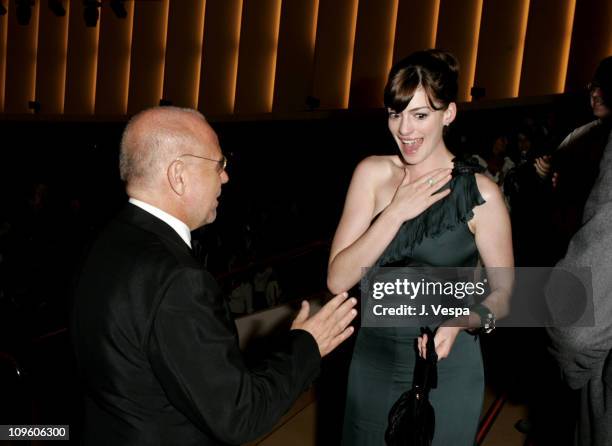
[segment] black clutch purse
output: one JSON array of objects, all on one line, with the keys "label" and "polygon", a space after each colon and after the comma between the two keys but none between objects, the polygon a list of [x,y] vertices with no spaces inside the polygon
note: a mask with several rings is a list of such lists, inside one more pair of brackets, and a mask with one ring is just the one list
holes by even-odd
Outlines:
[{"label": "black clutch purse", "polygon": [[388,418],[388,426],[384,436],[387,446],[430,446],[433,439],[435,427],[435,415],[434,410],[429,401],[429,389],[437,387],[437,356],[434,341],[434,333],[427,327],[421,328],[421,332],[428,335],[427,346],[427,357],[424,359],[417,355],[414,372],[412,388],[408,391],[404,392],[391,408]]}]

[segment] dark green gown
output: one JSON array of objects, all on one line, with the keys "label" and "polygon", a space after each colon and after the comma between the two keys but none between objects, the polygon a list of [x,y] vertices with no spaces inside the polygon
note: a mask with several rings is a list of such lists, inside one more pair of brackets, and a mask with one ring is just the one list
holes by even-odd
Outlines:
[{"label": "dark green gown", "polygon": [[[415,340],[419,333],[419,327],[389,328],[364,328],[359,331],[350,368],[343,432],[343,444],[349,446],[383,446],[389,410],[402,393],[411,388],[416,354]],[[478,253],[473,235],[466,224],[473,216],[473,207],[485,203],[477,188],[474,173],[479,168],[455,159],[455,166],[450,184],[451,194],[411,221],[404,223],[377,263],[379,266],[415,264],[433,266],[460,267],[476,266],[478,260]],[[484,378],[480,344],[474,336],[461,330],[448,357],[438,362],[438,387],[430,392],[430,400],[435,410],[436,426],[433,444],[437,446],[473,446],[484,396]]]}]

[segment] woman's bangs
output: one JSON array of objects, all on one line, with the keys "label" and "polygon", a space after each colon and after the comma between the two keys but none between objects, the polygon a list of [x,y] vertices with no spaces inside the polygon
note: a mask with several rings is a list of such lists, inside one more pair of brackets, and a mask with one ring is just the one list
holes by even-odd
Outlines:
[{"label": "woman's bangs", "polygon": [[403,73],[397,73],[389,82],[385,91],[384,99],[384,103],[386,107],[396,112],[400,112],[404,110],[413,98],[414,94],[420,83],[420,80],[416,73],[408,76],[405,70]]}]

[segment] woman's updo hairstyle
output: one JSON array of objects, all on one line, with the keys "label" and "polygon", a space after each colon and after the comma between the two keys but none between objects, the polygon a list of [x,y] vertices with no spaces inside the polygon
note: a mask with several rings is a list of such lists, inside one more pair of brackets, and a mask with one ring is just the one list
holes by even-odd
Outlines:
[{"label": "woman's updo hairstyle", "polygon": [[402,112],[412,99],[417,88],[421,85],[425,90],[430,107],[435,110],[442,110],[447,108],[450,103],[456,101],[458,89],[458,77],[459,65],[457,60],[450,52],[434,49],[429,49],[415,52],[395,64],[390,71],[384,94],[384,103],[386,107],[396,112]]}]

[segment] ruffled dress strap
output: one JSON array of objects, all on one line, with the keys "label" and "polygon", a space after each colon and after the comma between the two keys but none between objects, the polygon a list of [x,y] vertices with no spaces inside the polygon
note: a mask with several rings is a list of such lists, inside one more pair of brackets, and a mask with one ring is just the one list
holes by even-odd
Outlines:
[{"label": "ruffled dress strap", "polygon": [[473,208],[485,202],[478,189],[476,182],[475,174],[484,170],[474,158],[466,159],[453,158],[454,167],[451,180],[437,192],[440,192],[450,187],[452,191],[448,196],[434,204],[414,219],[404,222],[396,235],[378,260],[377,265],[387,265],[410,257],[412,250],[426,238],[435,238],[445,232],[453,229],[462,224],[465,224],[474,217]]}]

